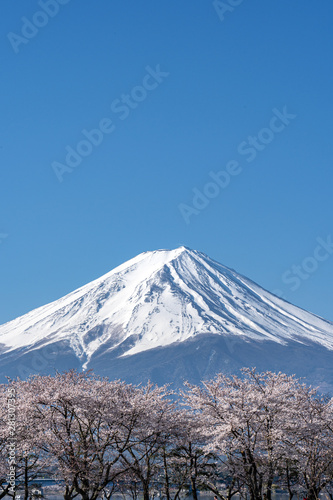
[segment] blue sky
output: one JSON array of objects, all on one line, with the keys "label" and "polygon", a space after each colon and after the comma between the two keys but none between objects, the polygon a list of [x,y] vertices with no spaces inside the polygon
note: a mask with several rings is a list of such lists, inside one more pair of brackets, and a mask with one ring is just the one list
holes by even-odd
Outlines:
[{"label": "blue sky", "polygon": [[287,300],[333,321],[332,302],[333,249],[332,244],[333,71],[331,61],[333,4],[328,0],[319,3],[257,0],[227,0],[215,6],[213,1],[121,0],[91,2],[74,0],[3,0],[0,21],[1,42],[0,185],[0,324],[60,297],[143,251],[184,245],[202,251],[272,291],[282,294]]}]

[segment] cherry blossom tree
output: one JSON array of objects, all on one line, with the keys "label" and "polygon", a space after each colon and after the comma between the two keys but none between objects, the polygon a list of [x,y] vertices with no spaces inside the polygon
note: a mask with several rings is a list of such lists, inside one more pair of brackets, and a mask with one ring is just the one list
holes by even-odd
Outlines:
[{"label": "cherry blossom tree", "polygon": [[329,487],[333,477],[333,408],[332,399],[320,396],[313,390],[303,387],[305,398],[302,405],[299,406],[296,418],[286,434],[286,457],[289,461],[292,459],[297,471],[298,487],[305,491],[308,500],[315,500],[319,498],[319,494],[324,488]]},{"label": "cherry blossom tree", "polygon": [[130,494],[134,500],[142,493],[145,500],[153,499],[156,492],[163,493],[167,500],[178,500],[184,490],[192,492],[193,500],[197,500],[197,490],[211,491],[222,500],[230,500],[237,493],[244,497],[244,488],[252,500],[271,499],[273,480],[287,491],[290,499],[296,494],[303,493],[310,500],[318,500],[320,493],[324,491],[333,499],[333,399],[321,396],[294,377],[270,372],[257,373],[255,369],[243,369],[240,377],[220,374],[198,386],[186,384],[178,401],[168,386],[159,387],[151,383],[141,386],[134,386],[121,381],[111,381],[86,373],[68,372],[51,376],[34,375],[26,381],[16,380],[0,385],[0,498],[15,494],[8,483],[9,453],[14,457],[16,486],[24,490],[24,499],[28,500],[33,481],[42,473],[47,473],[64,482],[64,500],[71,500],[78,496],[84,500],[96,500],[102,496],[109,500],[115,492]]},{"label": "cherry blossom tree", "polygon": [[43,450],[57,465],[60,477],[65,483],[65,500],[73,499],[79,492],[83,500],[95,500],[107,485],[114,480],[122,471],[119,467],[119,460],[128,445],[133,428],[130,421],[134,414],[130,410],[134,388],[119,381],[112,382],[85,374],[72,371],[54,376],[35,376],[28,381],[31,398],[33,417],[43,431]]},{"label": "cherry blossom tree", "polygon": [[207,450],[213,451],[219,455],[226,468],[233,477],[247,486],[251,500],[258,500],[265,494],[269,500],[274,477],[277,472],[279,463],[284,454],[283,436],[291,419],[295,418],[300,405],[304,399],[304,395],[297,380],[284,374],[275,374],[270,372],[258,373],[253,369],[243,369],[243,377],[231,376],[220,374],[212,381],[204,382],[202,387],[192,386],[187,383],[188,390],[184,395],[186,401],[195,412],[200,412],[203,424],[207,431]]},{"label": "cherry blossom tree", "polygon": [[136,420],[134,430],[131,436],[128,448],[123,452],[121,459],[125,470],[127,468],[140,482],[142,487],[144,500],[149,500],[150,494],[150,490],[154,484],[158,483],[163,461],[163,454],[176,427],[176,411],[175,404],[170,399],[171,393],[166,385],[162,387],[154,386],[151,382],[145,386],[135,388],[135,412]]},{"label": "cherry blossom tree", "polygon": [[209,489],[216,493],[214,486],[217,476],[217,469],[216,465],[217,459],[216,455],[204,451],[206,442],[200,419],[197,419],[189,410],[177,411],[177,424],[175,429],[172,433],[169,445],[164,449],[163,462],[163,467],[165,478],[165,494],[167,500],[171,500],[170,485],[176,486],[174,498],[178,498],[182,489],[186,489],[191,493],[194,500],[198,500],[197,489]]},{"label": "cherry blossom tree", "polygon": [[16,468],[17,487],[24,491],[23,496],[24,500],[30,498],[33,487],[32,481],[36,480],[41,473],[48,473],[55,464],[51,457],[43,450],[44,440],[44,429],[40,427],[38,420],[35,417],[33,410],[33,402],[34,396],[31,391],[30,382],[18,380],[10,381],[9,388],[15,391],[16,416],[15,421]]},{"label": "cherry blossom tree", "polygon": [[8,483],[9,468],[8,457],[8,444],[9,430],[8,421],[7,402],[8,398],[7,385],[5,384],[0,384],[0,499],[8,495],[8,491],[10,486]]}]

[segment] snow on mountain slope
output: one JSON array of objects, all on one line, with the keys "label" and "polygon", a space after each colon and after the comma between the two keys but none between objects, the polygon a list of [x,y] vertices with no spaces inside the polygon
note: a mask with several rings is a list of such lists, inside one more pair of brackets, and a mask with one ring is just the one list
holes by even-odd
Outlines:
[{"label": "snow on mountain slope", "polygon": [[0,351],[2,355],[18,350],[28,352],[59,341],[66,341],[86,368],[97,350],[104,346],[106,351],[111,351],[124,343],[126,347],[122,356],[135,354],[160,346],[166,346],[192,338],[198,334],[234,335],[258,341],[270,340],[282,344],[294,341],[305,344],[313,342],[333,351],[333,324],[286,302],[278,298],[246,278],[216,262],[199,252],[181,247],[174,250],[160,250],[141,254],[94,281],[56,301],[41,307],[0,327]]}]

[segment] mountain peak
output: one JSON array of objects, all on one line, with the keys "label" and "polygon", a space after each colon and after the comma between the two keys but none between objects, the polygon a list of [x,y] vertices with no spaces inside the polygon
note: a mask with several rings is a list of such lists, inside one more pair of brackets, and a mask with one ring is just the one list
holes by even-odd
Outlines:
[{"label": "mountain peak", "polygon": [[150,251],[146,251],[140,254],[136,257],[134,259],[141,257],[139,256],[144,256],[155,255],[164,256],[169,259],[176,258],[180,256],[181,254],[186,253],[191,254],[195,253],[195,251],[185,246],[182,245],[174,249],[159,249]]},{"label": "mountain peak", "polygon": [[145,252],[122,264],[103,276],[56,301],[41,307],[0,327],[0,354],[6,355],[18,352],[31,352],[49,345],[67,345],[84,368],[90,367],[98,353],[118,353],[117,356],[129,356],[156,348],[184,342],[202,335],[234,336],[259,342],[270,341],[280,344],[286,344],[290,341],[306,344],[312,342],[333,350],[333,324],[287,303],[271,294],[250,280],[211,259],[201,252],[181,246],[175,249]]}]

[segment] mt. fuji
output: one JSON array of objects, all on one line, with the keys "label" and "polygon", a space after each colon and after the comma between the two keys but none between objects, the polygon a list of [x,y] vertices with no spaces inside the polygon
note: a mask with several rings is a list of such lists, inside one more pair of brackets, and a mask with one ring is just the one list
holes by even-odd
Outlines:
[{"label": "mt. fuji", "polygon": [[279,370],[307,377],[307,381],[327,390],[333,389],[333,324],[282,300],[236,272],[214,261],[202,253],[183,247],[172,250],[161,250],[142,253],[103,276],[56,301],[41,307],[0,327],[0,365],[1,375],[19,376],[23,378],[30,373],[54,373],[55,369],[93,369],[96,373],[135,382],[150,379],[157,382],[173,382],[177,385],[185,378],[195,382],[214,375],[217,371],[236,372],[242,366],[255,366],[259,369]]}]

